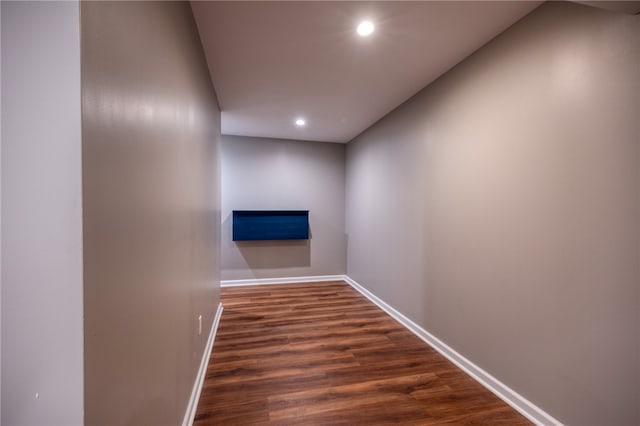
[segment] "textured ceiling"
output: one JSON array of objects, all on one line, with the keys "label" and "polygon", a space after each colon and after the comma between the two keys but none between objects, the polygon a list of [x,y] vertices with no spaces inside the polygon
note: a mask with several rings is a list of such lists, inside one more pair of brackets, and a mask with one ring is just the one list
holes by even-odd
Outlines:
[{"label": "textured ceiling", "polygon": [[[222,111],[222,132],[226,134],[335,142],[348,142],[401,103],[535,8],[541,2],[397,2],[312,2],[198,2],[191,3]],[[375,25],[375,32],[366,39],[357,35],[355,29],[359,21],[369,18]],[[295,127],[294,120],[303,116],[308,122],[304,128]]]}]

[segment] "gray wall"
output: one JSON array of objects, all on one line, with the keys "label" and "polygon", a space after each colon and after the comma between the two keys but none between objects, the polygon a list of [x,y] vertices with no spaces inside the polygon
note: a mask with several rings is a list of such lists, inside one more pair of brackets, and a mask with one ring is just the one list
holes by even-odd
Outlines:
[{"label": "gray wall", "polygon": [[[2,252],[1,248],[2,234],[2,229],[0,224],[0,423],[1,425],[2,413],[2,379],[1,381],[2,374],[2,341],[1,337],[2,321],[2,272]],[[1,153],[2,151],[0,143],[0,212],[2,210],[2,206],[1,187],[2,189],[1,180],[2,171],[1,162]],[[0,3],[0,47],[2,43],[2,33],[1,29],[2,15],[2,8]],[[0,53],[0,75],[1,77],[2,60],[2,56]],[[0,100],[2,99],[2,95],[1,84],[0,85]],[[1,118],[2,113],[1,102],[0,103],[0,116]],[[2,119],[0,118],[0,133],[1,133],[1,125]],[[0,134],[0,141],[1,143],[2,138]],[[1,212],[0,214],[0,223],[1,221]]]},{"label": "gray wall", "polygon": [[[174,425],[181,424],[219,299],[219,109],[188,2],[84,2],[81,6],[82,38],[82,74],[84,251],[85,375],[86,425]],[[203,316],[202,335],[198,335],[198,315]]]},{"label": "gray wall", "polygon": [[547,3],[501,35],[351,142],[347,149],[346,229],[349,240],[347,274],[481,367],[565,423],[584,425],[638,425],[639,359],[639,204],[640,16],[616,14],[569,3]]},{"label": "gray wall", "polygon": [[[345,274],[346,268],[346,240],[344,230],[345,158],[345,146],[338,144],[230,136],[222,136],[222,280]],[[310,210],[310,226],[311,238],[307,241],[280,241],[232,242],[232,210],[280,210]]]},{"label": "gray wall", "polygon": [[2,425],[81,425],[83,420],[82,247],[80,54],[79,7],[77,2],[1,2],[2,17],[2,241]]}]

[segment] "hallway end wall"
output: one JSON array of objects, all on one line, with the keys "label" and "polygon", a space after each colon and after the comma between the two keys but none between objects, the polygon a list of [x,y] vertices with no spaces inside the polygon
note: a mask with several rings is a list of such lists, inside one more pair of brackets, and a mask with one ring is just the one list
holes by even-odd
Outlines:
[{"label": "hallway end wall", "polygon": [[[337,275],[344,274],[346,269],[346,239],[344,231],[345,157],[345,146],[340,144],[223,135],[222,143],[222,280]],[[232,241],[232,210],[309,210],[310,240],[268,241]]]}]

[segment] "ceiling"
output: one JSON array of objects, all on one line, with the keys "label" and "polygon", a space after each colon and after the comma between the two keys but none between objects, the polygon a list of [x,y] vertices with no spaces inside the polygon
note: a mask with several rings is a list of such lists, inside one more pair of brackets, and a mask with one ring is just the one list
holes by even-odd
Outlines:
[{"label": "ceiling", "polygon": [[626,0],[622,1],[608,0],[602,0],[600,1],[577,1],[575,2],[587,5],[616,12],[630,14],[640,14],[640,1],[634,1]]},{"label": "ceiling", "polygon": [[[343,2],[335,1],[269,2],[209,2],[193,1],[192,7],[222,112],[222,134],[346,143],[456,64],[539,5],[540,1],[466,2]],[[356,26],[363,19],[370,19],[375,25],[375,32],[369,37],[357,36]],[[307,126],[297,127],[294,122],[299,117],[306,118]]]}]

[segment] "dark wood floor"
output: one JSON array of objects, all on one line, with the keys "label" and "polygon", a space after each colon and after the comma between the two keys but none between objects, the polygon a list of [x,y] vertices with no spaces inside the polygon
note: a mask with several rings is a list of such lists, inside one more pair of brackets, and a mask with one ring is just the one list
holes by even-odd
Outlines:
[{"label": "dark wood floor", "polygon": [[262,424],[329,425],[396,424],[411,425],[466,424],[517,425],[530,424],[525,418],[476,382],[345,283],[341,282],[225,288],[222,293],[223,312],[196,415],[195,425],[249,425]]}]

